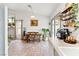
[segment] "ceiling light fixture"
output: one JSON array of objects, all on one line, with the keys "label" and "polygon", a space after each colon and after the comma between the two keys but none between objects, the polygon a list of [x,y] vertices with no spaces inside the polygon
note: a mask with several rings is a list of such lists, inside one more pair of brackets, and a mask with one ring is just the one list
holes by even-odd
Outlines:
[{"label": "ceiling light fixture", "polygon": [[32,13],[31,18],[32,19],[36,19],[36,16],[35,18],[34,13],[31,5],[28,5],[29,9],[30,8]]}]

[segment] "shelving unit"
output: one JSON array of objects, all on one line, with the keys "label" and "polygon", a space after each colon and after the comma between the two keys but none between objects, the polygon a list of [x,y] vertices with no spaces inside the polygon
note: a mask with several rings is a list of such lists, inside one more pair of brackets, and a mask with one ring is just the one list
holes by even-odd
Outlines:
[{"label": "shelving unit", "polygon": [[9,42],[16,39],[21,39],[22,38],[22,34],[23,24],[23,20],[15,20],[15,17],[9,17],[8,24],[8,42]]},{"label": "shelving unit", "polygon": [[64,41],[64,42],[72,44],[75,44],[77,42],[75,34],[77,34],[75,32],[78,27],[76,24],[77,24],[77,21],[75,21],[79,19],[77,19],[78,11],[78,4],[76,3],[72,3],[71,6],[70,6],[62,12],[61,11],[61,15],[59,15],[60,17],[60,21],[61,25],[60,25],[62,29],[66,29],[64,28],[69,29],[70,35],[67,37],[66,38]]},{"label": "shelving unit", "polygon": [[9,17],[8,22],[8,42],[12,41],[10,40],[15,40],[16,36],[16,27],[15,18],[13,17]]},{"label": "shelving unit", "polygon": [[61,28],[65,27],[63,28],[67,27],[65,28],[71,28],[75,29],[77,26],[76,25],[77,21],[76,23],[78,12],[78,4],[72,3],[71,6],[70,6],[62,12],[61,13],[60,17],[61,25],[60,24]]}]

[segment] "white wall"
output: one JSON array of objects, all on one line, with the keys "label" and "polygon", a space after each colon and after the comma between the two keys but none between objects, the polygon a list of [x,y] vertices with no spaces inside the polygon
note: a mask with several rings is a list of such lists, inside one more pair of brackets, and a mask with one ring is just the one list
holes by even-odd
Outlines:
[{"label": "white wall", "polygon": [[5,15],[4,12],[5,14],[4,9],[3,7],[0,7],[0,55],[4,55],[5,53],[5,22],[4,24],[5,20],[3,19],[5,19]]},{"label": "white wall", "polygon": [[[54,15],[55,17],[57,13],[62,12],[65,8],[65,3],[62,3],[58,6],[57,7],[53,12],[50,18],[50,22],[52,19],[55,20],[57,19],[53,19]],[[58,39],[56,37],[55,39],[54,32],[55,34],[57,30],[56,29],[60,26],[55,26],[54,28],[54,24],[55,24],[53,20],[52,23],[52,31],[51,28],[50,26],[50,30],[53,32],[51,33],[52,35],[52,40],[50,39],[51,42],[54,43],[58,43]],[[56,45],[57,45],[58,44],[56,44]]]},{"label": "white wall", "polygon": [[[23,13],[18,13],[13,11],[11,12],[10,10],[9,16],[15,16],[16,18],[16,20],[23,20],[23,27],[26,27],[26,31],[29,32],[30,31],[34,31],[38,32],[39,31],[40,32],[42,28],[48,28],[49,24],[48,26],[49,22],[49,18],[45,16],[36,15],[36,17],[38,21],[38,26],[30,26],[31,24],[30,25],[31,20],[30,15],[27,15]],[[13,14],[13,12],[14,12],[14,13]]]},{"label": "white wall", "polygon": [[64,9],[65,11],[65,4],[67,3],[60,3],[57,7],[56,5],[56,9],[52,12],[52,14],[50,18],[51,19],[58,13],[63,11]]},{"label": "white wall", "polygon": [[48,28],[49,19],[47,17],[41,16],[36,16],[36,17],[38,21],[38,26],[29,26],[31,25],[31,21],[30,17],[25,17],[23,25],[24,25],[25,28],[26,26],[27,31],[41,31],[42,28]]}]

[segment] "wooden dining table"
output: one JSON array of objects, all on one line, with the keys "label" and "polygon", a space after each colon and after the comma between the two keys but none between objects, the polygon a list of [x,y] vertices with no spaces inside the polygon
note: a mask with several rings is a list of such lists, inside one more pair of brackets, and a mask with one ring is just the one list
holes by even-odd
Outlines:
[{"label": "wooden dining table", "polygon": [[39,33],[34,33],[36,32],[32,33],[33,32],[29,33],[29,31],[25,36],[27,37],[27,41],[39,41],[40,43],[41,38],[41,34]]}]

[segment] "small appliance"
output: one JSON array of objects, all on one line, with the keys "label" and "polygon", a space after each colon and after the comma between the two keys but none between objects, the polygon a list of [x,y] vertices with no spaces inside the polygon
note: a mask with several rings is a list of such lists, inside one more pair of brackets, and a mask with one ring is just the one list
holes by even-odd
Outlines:
[{"label": "small appliance", "polygon": [[61,29],[57,29],[57,31],[56,35],[58,39],[62,39],[62,40],[66,39],[66,37],[70,36],[70,32],[69,29],[63,28]]}]

